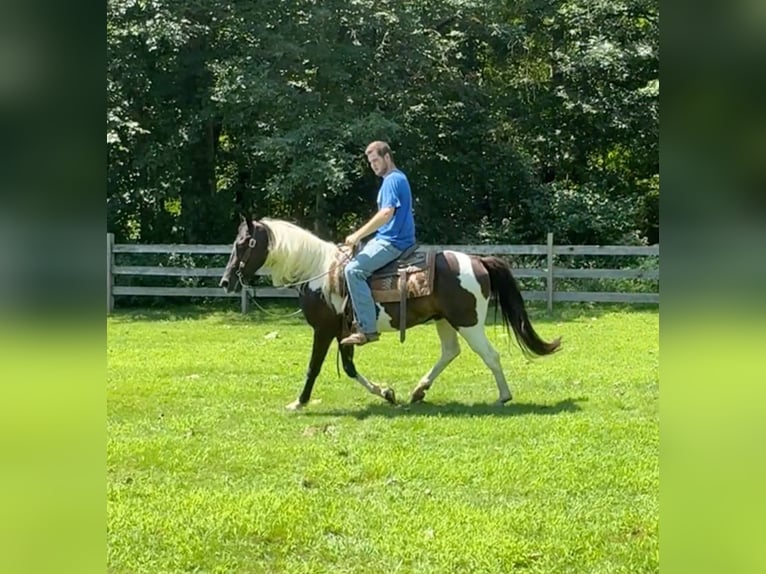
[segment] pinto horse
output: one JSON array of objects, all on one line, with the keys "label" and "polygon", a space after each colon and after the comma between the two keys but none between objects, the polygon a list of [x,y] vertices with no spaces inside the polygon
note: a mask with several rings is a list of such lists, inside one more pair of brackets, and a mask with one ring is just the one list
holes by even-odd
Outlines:
[{"label": "pinto horse", "polygon": [[[411,394],[411,402],[422,401],[436,378],[460,353],[458,333],[482,359],[493,374],[499,395],[497,403],[504,404],[512,398],[497,352],[485,335],[485,321],[490,298],[496,298],[505,329],[513,332],[520,348],[527,355],[547,356],[560,348],[560,338],[547,343],[536,332],[529,320],[521,293],[506,261],[496,257],[479,257],[456,251],[443,251],[436,254],[432,294],[408,300],[406,307],[406,328],[434,320],[441,343],[441,355],[435,364],[420,380]],[[337,266],[339,247],[333,243],[322,240],[303,228],[282,220],[266,218],[258,220],[243,216],[220,286],[228,292],[247,286],[261,267],[268,266],[274,286],[294,285],[298,288],[300,306],[306,320],[313,329],[313,346],[303,389],[297,400],[286,406],[290,410],[298,410],[309,402],[314,384],[333,339],[339,341],[349,331],[344,311],[345,298],[338,291],[337,281],[332,280],[331,269]],[[361,375],[354,366],[354,346],[339,346],[344,372],[374,394],[395,405],[396,399],[393,389],[382,388]],[[400,303],[376,303],[378,310],[377,327],[379,331],[400,330]]]}]

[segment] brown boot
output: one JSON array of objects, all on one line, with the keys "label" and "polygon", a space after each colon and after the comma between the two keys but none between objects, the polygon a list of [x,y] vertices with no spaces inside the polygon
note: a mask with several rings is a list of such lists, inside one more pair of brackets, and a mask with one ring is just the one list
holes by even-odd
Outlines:
[{"label": "brown boot", "polygon": [[351,336],[346,337],[340,341],[340,345],[358,345],[360,346],[370,342],[374,342],[379,340],[379,333],[364,333],[358,332],[350,335]]}]

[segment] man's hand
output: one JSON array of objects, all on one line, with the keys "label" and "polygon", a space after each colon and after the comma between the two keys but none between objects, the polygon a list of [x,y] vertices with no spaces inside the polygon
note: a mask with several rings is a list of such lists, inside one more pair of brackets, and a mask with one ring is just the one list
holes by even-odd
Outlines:
[{"label": "man's hand", "polygon": [[357,234],[356,232],[347,236],[345,240],[345,244],[352,246],[356,245],[360,240],[361,239]]}]

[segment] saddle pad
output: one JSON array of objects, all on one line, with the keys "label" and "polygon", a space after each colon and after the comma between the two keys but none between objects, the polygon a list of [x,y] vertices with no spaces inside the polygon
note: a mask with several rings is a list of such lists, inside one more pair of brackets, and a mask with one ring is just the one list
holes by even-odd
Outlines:
[{"label": "saddle pad", "polygon": [[[412,298],[430,295],[432,291],[435,271],[435,252],[416,252],[409,255],[405,253],[405,258],[398,258],[377,271],[367,280],[371,287],[373,298],[378,303],[399,302],[401,299],[401,290],[399,269],[403,267],[407,269],[407,297]],[[350,254],[346,246],[341,246],[339,250],[339,255],[330,273],[331,290],[345,296],[347,292],[343,270]]]},{"label": "saddle pad", "polygon": [[400,269],[406,269],[406,286],[407,298],[415,298],[430,295],[432,291],[435,262],[435,254],[431,252],[417,252],[403,260],[399,259],[395,260],[383,268],[375,272],[368,281],[370,285],[374,301],[382,303],[400,302],[402,290]]}]

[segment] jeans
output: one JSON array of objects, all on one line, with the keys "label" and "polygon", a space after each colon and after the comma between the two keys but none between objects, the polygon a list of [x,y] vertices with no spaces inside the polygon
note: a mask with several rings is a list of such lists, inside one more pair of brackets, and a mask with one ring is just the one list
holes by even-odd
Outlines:
[{"label": "jeans", "polygon": [[375,305],[370,288],[367,282],[372,273],[397,258],[403,252],[386,241],[372,238],[359,252],[354,259],[347,264],[344,271],[348,290],[358,325],[358,330],[363,333],[368,334],[377,332],[376,324],[377,322]]}]

